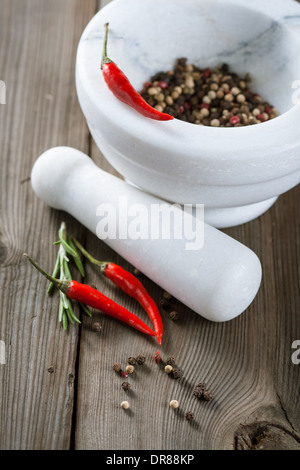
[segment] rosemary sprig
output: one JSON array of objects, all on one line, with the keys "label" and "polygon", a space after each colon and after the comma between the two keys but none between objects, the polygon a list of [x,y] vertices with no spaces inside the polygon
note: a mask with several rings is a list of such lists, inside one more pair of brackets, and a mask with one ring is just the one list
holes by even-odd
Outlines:
[{"label": "rosemary sprig", "polygon": [[[59,280],[72,280],[71,273],[69,267],[69,259],[68,255],[72,256],[73,259],[81,275],[84,276],[84,268],[79,255],[74,244],[67,235],[65,222],[62,222],[58,233],[59,237],[58,241],[54,242],[54,245],[59,245],[59,248],[52,276],[57,277],[59,272]],[[66,295],[66,294],[60,291],[60,297],[58,319],[62,324],[65,331],[69,325],[67,324],[81,323],[77,316],[75,315],[71,301]],[[88,316],[92,315],[87,306],[81,303],[80,302],[81,307]],[[53,288],[53,283],[50,281],[47,291],[49,295]]]}]

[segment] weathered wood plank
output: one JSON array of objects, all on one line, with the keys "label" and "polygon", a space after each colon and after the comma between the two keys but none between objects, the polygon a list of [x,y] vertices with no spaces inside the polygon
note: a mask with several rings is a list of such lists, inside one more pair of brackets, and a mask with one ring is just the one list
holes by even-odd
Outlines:
[{"label": "weathered wood plank", "polygon": [[0,449],[66,449],[70,446],[78,333],[78,328],[71,329],[69,333],[64,333],[57,321],[58,297],[47,298],[46,290],[47,284],[22,256],[26,250],[47,270],[52,270],[58,249],[51,246],[57,238],[57,230],[62,220],[66,221],[69,229],[81,235],[82,229],[68,215],[52,211],[39,201],[33,193],[29,179],[32,166],[39,154],[51,146],[62,145],[72,145],[83,150],[88,151],[89,135],[76,96],[74,78],[75,57],[78,42],[83,29],[96,10],[96,1],[56,0],[49,2],[37,0],[2,0],[0,23],[0,70],[7,87],[7,104],[0,107],[1,147],[1,250],[0,339],[6,343],[6,365],[0,365],[1,382],[0,397]]}]

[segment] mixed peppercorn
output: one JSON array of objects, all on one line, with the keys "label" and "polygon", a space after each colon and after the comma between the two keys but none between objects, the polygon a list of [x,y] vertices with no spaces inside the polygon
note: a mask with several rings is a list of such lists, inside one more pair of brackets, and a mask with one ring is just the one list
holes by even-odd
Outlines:
[{"label": "mixed peppercorn", "polygon": [[174,321],[178,321],[181,317],[179,312],[176,308],[176,303],[177,301],[172,295],[165,291],[162,298],[159,303],[160,306],[163,311],[169,313],[169,318]]},{"label": "mixed peppercorn", "polygon": [[[154,363],[162,367],[167,374],[177,380],[183,378],[183,371],[176,365],[176,361],[173,356],[169,356],[165,359],[162,358],[160,351],[157,351],[154,355]],[[120,363],[113,364],[113,370],[118,373],[122,377],[128,377],[127,371],[130,366],[133,373],[135,365],[143,365],[145,362],[145,356],[140,355],[136,357],[130,356],[127,360],[127,365],[123,371]],[[204,401],[211,401],[214,397],[211,391],[208,390],[204,382],[198,382],[196,385],[192,394],[195,397]],[[187,421],[194,421],[194,412],[190,410],[184,413],[184,416]],[[177,399],[172,399],[169,403],[170,408],[175,410],[179,408],[179,403]],[[125,392],[129,392],[131,389],[131,383],[127,382],[122,382],[121,387]],[[122,408],[127,410],[129,407],[129,401],[122,401],[121,404]]]},{"label": "mixed peppercorn", "polygon": [[167,113],[180,120],[199,125],[218,127],[235,127],[256,124],[275,118],[278,114],[277,109],[262,99],[260,95],[251,91],[249,87],[250,79],[248,75],[241,77],[236,73],[231,72],[227,63],[213,70],[209,68],[202,69],[195,65],[188,63],[186,58],[178,58],[172,70],[157,73],[146,82],[140,95],[158,111]]}]

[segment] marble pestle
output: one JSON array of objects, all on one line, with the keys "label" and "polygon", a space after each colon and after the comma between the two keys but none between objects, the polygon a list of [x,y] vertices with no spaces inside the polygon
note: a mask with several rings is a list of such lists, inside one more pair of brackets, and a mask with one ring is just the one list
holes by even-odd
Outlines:
[{"label": "marble pestle", "polygon": [[[260,262],[256,254],[247,247],[215,228],[194,217],[191,212],[184,212],[182,207],[169,204],[128,184],[124,181],[102,170],[86,155],[78,150],[68,147],[56,147],[46,151],[37,159],[32,170],[31,181],[36,195],[52,208],[65,211],[70,214],[130,263],[192,310],[209,320],[217,322],[227,321],[237,316],[246,310],[257,294],[261,281],[262,271]],[[181,237],[175,237],[176,226],[171,230],[169,239],[153,236],[153,226],[149,217],[152,207],[162,204],[167,209],[172,206],[177,222],[182,220],[191,227],[195,222],[198,232],[198,246],[193,246],[189,232],[183,231]],[[138,231],[129,230],[130,220],[137,221],[133,216],[139,214],[138,225],[148,227],[150,236],[137,236]],[[116,225],[116,234],[106,228],[112,220]],[[124,223],[128,229],[127,236],[124,232]],[[104,221],[104,212],[110,212]],[[124,200],[128,209],[124,211]],[[118,236],[122,228],[123,234]]]}]

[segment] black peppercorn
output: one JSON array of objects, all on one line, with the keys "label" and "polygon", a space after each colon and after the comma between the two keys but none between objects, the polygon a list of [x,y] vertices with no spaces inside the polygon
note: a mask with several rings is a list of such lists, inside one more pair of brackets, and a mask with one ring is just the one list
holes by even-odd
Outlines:
[{"label": "black peppercorn", "polygon": [[145,362],[145,357],[142,355],[138,355],[136,358],[136,363],[139,365],[143,365]]},{"label": "black peppercorn", "polygon": [[128,382],[123,382],[122,385],[123,390],[127,391],[130,390],[131,386]]},{"label": "black peppercorn", "polygon": [[182,370],[177,368],[173,368],[173,371],[172,371],[174,379],[179,379],[183,376],[183,372]]},{"label": "black peppercorn", "polygon": [[113,366],[113,370],[117,372],[120,372],[121,370],[121,364],[119,363],[115,363]]},{"label": "black peppercorn", "polygon": [[196,387],[193,392],[193,395],[197,398],[199,399],[203,397],[203,394],[204,390],[200,387]]},{"label": "black peppercorn", "polygon": [[199,382],[196,384],[196,388],[200,388],[204,391],[206,388],[206,384],[203,382]]},{"label": "black peppercorn", "polygon": [[94,322],[92,325],[92,330],[95,332],[100,332],[102,327],[101,328],[101,324],[98,322]]},{"label": "black peppercorn", "polygon": [[211,401],[213,398],[213,396],[212,392],[208,391],[210,390],[205,390],[203,393],[203,400],[207,401]]},{"label": "black peppercorn", "polygon": [[171,356],[169,357],[167,357],[166,362],[167,365],[172,365],[170,366],[174,367],[176,363],[175,361],[175,358]]},{"label": "black peppercorn", "polygon": [[180,316],[179,312],[173,310],[173,311],[170,312],[169,316],[171,320],[176,321],[180,318]]},{"label": "black peppercorn", "polygon": [[129,357],[127,362],[129,363],[127,364],[134,365],[136,364],[136,359],[133,357]]},{"label": "black peppercorn", "polygon": [[159,305],[164,309],[167,310],[171,308],[171,306],[170,302],[166,299],[162,298],[164,299],[162,299],[159,301]]},{"label": "black peppercorn", "polygon": [[172,295],[165,291],[163,295],[163,298],[167,300],[172,300],[173,296],[172,298]]},{"label": "black peppercorn", "polygon": [[195,420],[194,419],[194,414],[190,411],[189,411],[185,413],[185,418],[189,421]]}]

